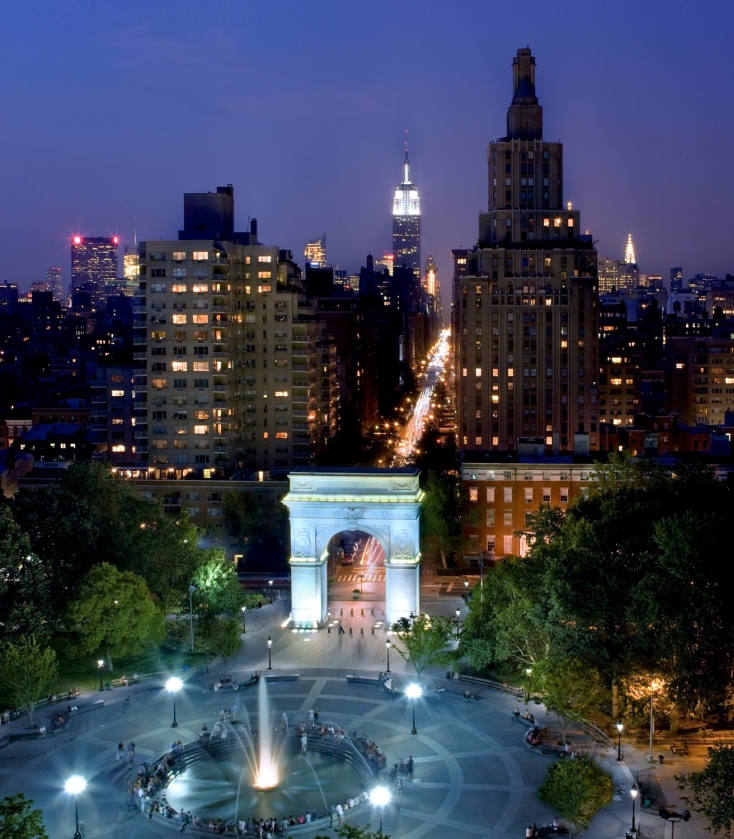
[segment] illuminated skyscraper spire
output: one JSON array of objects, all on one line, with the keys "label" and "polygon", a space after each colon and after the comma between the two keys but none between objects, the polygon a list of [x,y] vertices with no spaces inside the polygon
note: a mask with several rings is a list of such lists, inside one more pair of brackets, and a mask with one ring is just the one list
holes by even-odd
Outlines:
[{"label": "illuminated skyscraper spire", "polygon": [[636,264],[635,252],[631,234],[631,231],[628,235],[625,251],[624,262],[628,264]]},{"label": "illuminated skyscraper spire", "polygon": [[421,268],[420,261],[420,204],[418,190],[410,179],[410,168],[407,136],[406,132],[403,182],[395,188],[393,204],[393,251],[395,259],[394,265],[408,267],[416,277],[420,277]]}]

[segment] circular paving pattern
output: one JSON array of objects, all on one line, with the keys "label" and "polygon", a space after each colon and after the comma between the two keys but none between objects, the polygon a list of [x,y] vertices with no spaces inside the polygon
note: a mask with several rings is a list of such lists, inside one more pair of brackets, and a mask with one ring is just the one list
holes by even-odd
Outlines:
[{"label": "circular paving pattern", "polygon": [[[393,786],[393,799],[383,812],[383,828],[395,839],[438,839],[468,837],[518,837],[529,823],[548,824],[554,815],[537,800],[536,791],[551,761],[523,744],[524,729],[512,719],[515,698],[484,689],[478,702],[465,703],[459,695],[428,693],[416,701],[417,735],[411,735],[411,701],[368,684],[348,684],[343,675],[323,670],[301,672],[299,680],[270,682],[270,703],[277,713],[286,713],[293,724],[306,721],[309,709],[318,707],[320,722],[342,727],[350,735],[364,735],[384,751],[389,766],[413,756],[415,783],[404,782],[401,797]],[[254,715],[257,698],[249,689],[227,694],[207,692],[204,677],[192,676],[176,698],[178,729],[171,730],[171,701],[160,683],[122,689],[109,695],[105,708],[72,718],[69,729],[56,737],[13,744],[4,750],[0,762],[0,796],[22,791],[42,807],[50,839],[65,839],[74,832],[72,800],[62,792],[64,779],[75,772],[86,776],[90,788],[79,798],[79,811],[86,828],[85,838],[100,836],[119,838],[169,835],[177,822],[147,821],[137,808],[128,808],[127,781],[134,778],[140,761],[154,759],[170,749],[173,740],[194,741],[204,722],[211,726],[222,707],[238,706]],[[115,760],[117,742],[132,740],[137,747],[134,767]],[[348,815],[357,824],[369,823],[376,831],[380,815],[368,806]],[[396,676],[398,687],[409,679]]]}]

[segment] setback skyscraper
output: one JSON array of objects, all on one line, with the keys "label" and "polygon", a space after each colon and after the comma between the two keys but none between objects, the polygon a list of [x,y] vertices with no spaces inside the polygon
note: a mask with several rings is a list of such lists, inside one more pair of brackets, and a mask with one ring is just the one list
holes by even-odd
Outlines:
[{"label": "setback skyscraper", "polygon": [[579,212],[563,201],[563,144],[543,141],[542,110],[535,93],[535,61],[529,49],[519,49],[513,61],[513,98],[507,116],[507,135],[489,144],[489,211],[479,216],[479,244],[471,250],[454,250],[453,317],[457,375],[458,433],[462,450],[517,449],[519,439],[531,437],[553,449],[567,450],[598,446],[597,387],[597,263],[591,235],[581,233]]},{"label": "setback skyscraper", "polygon": [[393,205],[393,245],[394,267],[407,267],[416,278],[420,278],[421,270],[420,247],[420,204],[418,191],[415,185],[410,181],[410,167],[407,143],[406,141],[405,156],[403,167],[403,181],[395,190]]}]

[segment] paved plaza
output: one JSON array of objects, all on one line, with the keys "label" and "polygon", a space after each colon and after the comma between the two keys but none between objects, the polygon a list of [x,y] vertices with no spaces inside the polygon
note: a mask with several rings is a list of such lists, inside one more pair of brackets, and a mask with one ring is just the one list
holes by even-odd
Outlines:
[{"label": "paved plaza", "polygon": [[[291,723],[305,721],[310,708],[318,707],[321,719],[373,739],[387,756],[388,766],[412,755],[415,761],[414,781],[406,781],[399,806],[394,800],[384,811],[384,831],[397,839],[521,838],[528,823],[549,824],[554,816],[537,798],[536,791],[553,759],[538,753],[524,743],[525,727],[513,719],[514,697],[482,688],[477,702],[462,701],[463,686],[446,685],[457,693],[437,694],[432,687],[446,675],[435,670],[423,678],[428,693],[416,702],[417,735],[411,735],[411,701],[375,685],[347,683],[346,674],[361,673],[373,676],[386,669],[385,631],[379,628],[372,632],[381,617],[378,603],[364,606],[357,602],[330,605],[335,620],[341,609],[346,632],[295,632],[279,627],[288,612],[286,600],[250,614],[242,651],[226,670],[244,681],[257,668],[267,673],[267,636],[273,637],[271,673],[299,675],[297,680],[269,682],[269,692],[275,714],[286,713]],[[74,801],[62,791],[64,780],[73,773],[84,774],[90,785],[78,802],[86,837],[125,837],[172,836],[178,826],[149,821],[127,807],[126,785],[141,761],[158,757],[170,749],[172,740],[195,741],[203,723],[213,726],[221,708],[240,702],[254,719],[256,698],[255,688],[214,693],[206,687],[215,672],[226,672],[215,664],[210,674],[189,674],[177,699],[178,728],[172,729],[172,697],[163,690],[164,677],[108,692],[80,696],[79,705],[105,698],[104,708],[73,716],[68,729],[45,739],[16,742],[0,751],[0,797],[22,791],[42,807],[50,839],[70,839],[74,831]],[[599,815],[586,835],[596,837],[623,837],[631,821],[631,803],[627,794]],[[393,649],[389,668],[398,687],[413,680],[403,661]],[[631,771],[608,754],[603,760],[619,784],[631,785]],[[136,743],[136,759],[133,769],[115,759],[119,740]],[[643,836],[663,838],[663,821],[647,813],[642,816]],[[355,823],[378,827],[378,815],[368,810],[355,814]],[[693,822],[676,830],[679,839],[695,835]],[[538,724],[546,723],[543,706],[532,705]],[[631,765],[637,760],[648,771],[642,755],[630,749]],[[38,713],[49,729],[52,712],[46,709]]]}]

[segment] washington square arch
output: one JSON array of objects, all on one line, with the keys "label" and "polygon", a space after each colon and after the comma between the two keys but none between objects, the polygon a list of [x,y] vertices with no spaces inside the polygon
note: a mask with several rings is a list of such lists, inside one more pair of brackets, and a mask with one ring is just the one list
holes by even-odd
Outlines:
[{"label": "washington square arch", "polygon": [[395,468],[315,468],[301,467],[290,472],[290,490],[283,500],[290,514],[291,552],[290,560],[291,580],[292,625],[296,627],[322,626],[327,618],[328,548],[331,538],[342,532],[361,531],[376,539],[385,555],[385,614],[389,624],[419,611],[419,570],[420,557],[419,526],[422,491],[419,485],[419,470],[413,467]]}]

